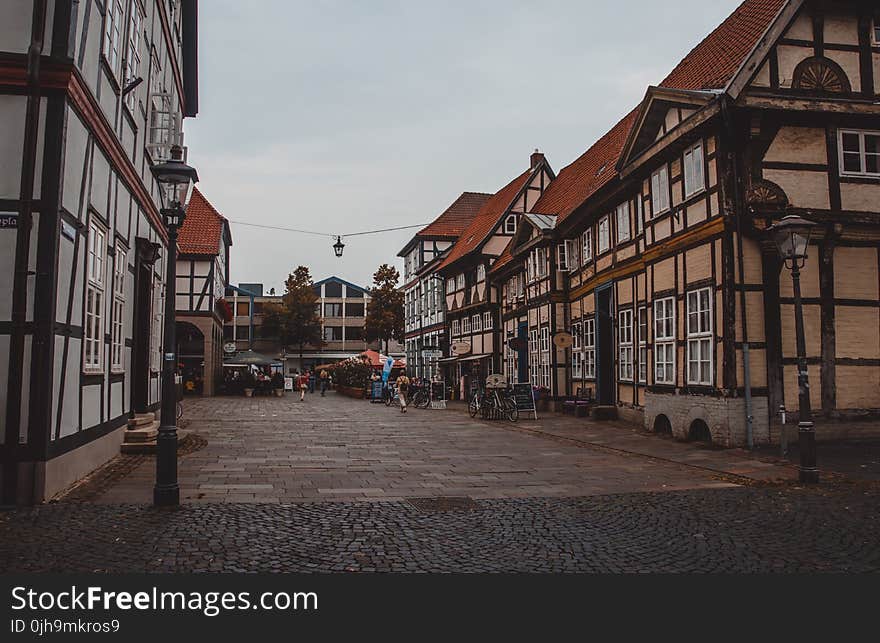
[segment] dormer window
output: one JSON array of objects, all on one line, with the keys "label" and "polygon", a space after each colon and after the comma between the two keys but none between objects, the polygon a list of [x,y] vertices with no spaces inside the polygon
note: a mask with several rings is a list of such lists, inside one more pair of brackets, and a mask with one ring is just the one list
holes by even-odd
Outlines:
[{"label": "dormer window", "polygon": [[506,218],[504,226],[504,230],[506,234],[515,234],[517,227],[517,217],[515,214],[511,214]]}]

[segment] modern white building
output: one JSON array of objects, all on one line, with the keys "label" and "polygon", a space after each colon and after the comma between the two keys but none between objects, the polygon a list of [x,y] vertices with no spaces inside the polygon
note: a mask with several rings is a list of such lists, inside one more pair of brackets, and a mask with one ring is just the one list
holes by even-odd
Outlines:
[{"label": "modern white building", "polygon": [[165,199],[149,170],[155,162],[168,158],[171,144],[182,144],[182,119],[197,113],[197,0],[3,0],[0,7],[0,269],[6,277],[0,284],[0,501],[23,504],[44,501],[118,453],[128,419],[136,413],[154,412],[159,405],[166,234],[159,213]]}]

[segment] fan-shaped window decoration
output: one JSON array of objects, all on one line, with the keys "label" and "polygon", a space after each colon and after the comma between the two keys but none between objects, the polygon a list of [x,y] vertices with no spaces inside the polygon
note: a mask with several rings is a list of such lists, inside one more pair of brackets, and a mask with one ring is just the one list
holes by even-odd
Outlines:
[{"label": "fan-shaped window decoration", "polygon": [[848,93],[852,90],[850,83],[845,73],[839,65],[830,59],[819,57],[811,57],[800,62],[795,69],[793,77],[792,88],[821,93]]},{"label": "fan-shaped window decoration", "polygon": [[753,182],[746,192],[746,203],[754,208],[770,208],[781,209],[786,207],[789,203],[788,197],[782,188],[774,182],[768,180],[760,179]]}]

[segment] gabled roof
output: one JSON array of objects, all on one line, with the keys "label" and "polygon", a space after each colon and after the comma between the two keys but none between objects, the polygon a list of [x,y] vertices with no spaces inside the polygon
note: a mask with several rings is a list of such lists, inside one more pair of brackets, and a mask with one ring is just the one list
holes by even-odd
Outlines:
[{"label": "gabled roof", "polygon": [[490,273],[497,273],[514,258],[514,253],[516,249],[527,244],[521,241],[523,235],[524,223],[529,224],[535,228],[541,235],[545,237],[555,229],[557,220],[557,215],[550,215],[530,213],[524,214],[516,233],[507,245],[502,253],[495,261],[490,269]]},{"label": "gabled roof", "polygon": [[[661,87],[686,90],[705,90],[725,88],[760,41],[788,0],[745,0],[730,16],[691,51],[660,84]],[[628,114],[573,163],[563,169],[538,201],[532,211],[548,214],[559,214],[559,224],[572,212],[603,187],[618,177],[616,167],[628,136],[636,120],[639,107]]]},{"label": "gabled roof", "polygon": [[454,240],[467,228],[486,201],[491,198],[491,194],[472,192],[463,192],[451,205],[432,222],[418,232],[414,236],[398,254],[398,256],[405,256],[419,239],[426,238],[442,238]]},{"label": "gabled roof", "polygon": [[544,165],[540,164],[533,168],[528,169],[505,186],[484,203],[470,224],[462,233],[459,238],[438,268],[443,269],[473,251],[478,250],[496,227],[500,224],[502,216],[509,210],[518,196],[536,172],[543,171]]},{"label": "gabled roof", "polygon": [[328,282],[335,282],[346,285],[349,288],[353,288],[360,292],[369,294],[370,289],[365,287],[354,284],[343,279],[333,275],[316,282],[313,282],[313,286],[317,287]]},{"label": "gabled roof", "polygon": [[458,237],[473,220],[481,208],[492,196],[490,193],[463,192],[437,219],[416,234],[420,237],[432,237],[436,236],[449,237]]},{"label": "gabled roof", "polygon": [[232,245],[227,220],[211,205],[198,188],[194,188],[192,195],[186,209],[186,216],[179,232],[178,244],[181,254],[208,255],[219,255],[221,246],[221,240],[225,234],[230,245]]}]

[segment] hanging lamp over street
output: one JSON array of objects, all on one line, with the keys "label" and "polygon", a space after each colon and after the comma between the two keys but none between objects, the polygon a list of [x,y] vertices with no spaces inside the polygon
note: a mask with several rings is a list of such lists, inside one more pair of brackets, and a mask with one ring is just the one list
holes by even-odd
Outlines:
[{"label": "hanging lamp over street", "polygon": [[341,236],[337,236],[336,241],[332,246],[336,257],[342,258],[345,245],[341,240]]}]

